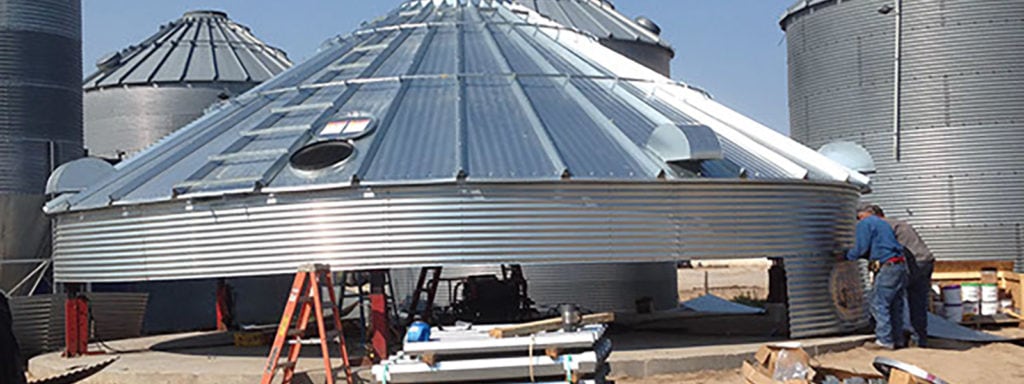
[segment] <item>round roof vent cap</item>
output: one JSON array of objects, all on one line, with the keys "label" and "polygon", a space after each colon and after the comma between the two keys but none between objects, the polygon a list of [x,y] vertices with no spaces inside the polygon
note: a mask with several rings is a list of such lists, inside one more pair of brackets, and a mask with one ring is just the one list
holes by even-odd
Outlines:
[{"label": "round roof vent cap", "polygon": [[291,166],[295,169],[302,171],[315,171],[325,169],[343,163],[354,155],[355,149],[351,143],[343,140],[325,140],[309,144],[295,151],[290,157],[289,161]]},{"label": "round roof vent cap", "polygon": [[214,10],[196,10],[187,12],[182,16],[185,18],[193,18],[197,19],[206,18],[219,18],[224,19],[228,17],[227,13],[222,11]]},{"label": "round roof vent cap", "polygon": [[652,20],[644,16],[640,16],[635,19],[636,23],[645,29],[656,35],[660,35],[662,31],[661,27],[656,23]]},{"label": "round roof vent cap", "polygon": [[119,65],[122,59],[122,53],[115,51],[106,54],[102,56],[97,60],[96,65],[97,68],[102,71],[114,68]]},{"label": "round roof vent cap", "polygon": [[821,147],[818,152],[828,158],[852,170],[862,173],[868,174],[876,172],[876,167],[875,162],[869,151],[860,145],[850,141],[834,141]]}]

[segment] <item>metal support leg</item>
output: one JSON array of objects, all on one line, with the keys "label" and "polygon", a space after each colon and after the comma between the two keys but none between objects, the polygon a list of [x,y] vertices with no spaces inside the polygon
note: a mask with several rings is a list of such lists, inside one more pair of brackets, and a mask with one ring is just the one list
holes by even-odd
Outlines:
[{"label": "metal support leg", "polygon": [[67,294],[65,305],[65,342],[66,347],[63,356],[69,358],[82,356],[88,354],[89,328],[89,313],[88,302],[86,298],[82,293],[82,284],[68,284],[65,286]]},{"label": "metal support leg", "polygon": [[234,326],[234,307],[232,297],[232,290],[224,278],[217,279],[216,298],[216,318],[218,331],[226,331],[230,329]]},{"label": "metal support leg", "polygon": [[386,284],[385,271],[370,271],[370,286],[371,321],[372,335],[371,339],[373,360],[376,362],[386,359],[389,354],[388,348],[390,327],[387,309]]}]

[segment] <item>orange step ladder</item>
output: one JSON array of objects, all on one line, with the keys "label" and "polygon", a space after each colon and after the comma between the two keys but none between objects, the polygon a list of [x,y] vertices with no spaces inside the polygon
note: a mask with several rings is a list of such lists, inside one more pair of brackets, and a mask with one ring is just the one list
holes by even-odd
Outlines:
[{"label": "orange step ladder", "polygon": [[[340,319],[340,313],[338,308],[329,266],[318,264],[299,267],[277,332],[265,368],[261,382],[263,384],[271,384],[278,370],[283,370],[283,383],[287,384],[292,382],[301,348],[304,342],[302,338],[306,332],[311,315],[315,316],[324,365],[327,375],[327,384],[334,384],[334,370],[331,363],[329,341],[338,340],[347,384],[353,383],[348,353]],[[333,330],[328,330],[325,325],[324,306],[329,306],[333,320]],[[286,343],[290,345],[285,363],[280,361]],[[329,301],[324,300],[323,289],[328,292]],[[298,318],[294,317],[298,308]]]}]

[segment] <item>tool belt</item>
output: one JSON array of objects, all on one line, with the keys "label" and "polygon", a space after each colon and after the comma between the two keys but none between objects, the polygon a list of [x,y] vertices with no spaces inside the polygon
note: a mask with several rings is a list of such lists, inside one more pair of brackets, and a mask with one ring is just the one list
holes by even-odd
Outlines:
[{"label": "tool belt", "polygon": [[868,268],[873,273],[878,273],[884,265],[888,265],[901,264],[907,261],[906,257],[900,256],[891,258],[883,262],[875,260],[870,261]]}]

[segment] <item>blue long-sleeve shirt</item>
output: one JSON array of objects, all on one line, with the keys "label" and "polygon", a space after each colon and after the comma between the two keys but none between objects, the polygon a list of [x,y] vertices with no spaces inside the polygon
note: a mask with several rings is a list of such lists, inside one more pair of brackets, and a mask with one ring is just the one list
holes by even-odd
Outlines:
[{"label": "blue long-sleeve shirt", "polygon": [[860,221],[856,227],[856,242],[854,248],[849,251],[845,257],[849,260],[855,260],[863,258],[884,262],[894,257],[902,256],[904,247],[897,241],[894,231],[891,226],[879,217],[871,216]]}]

